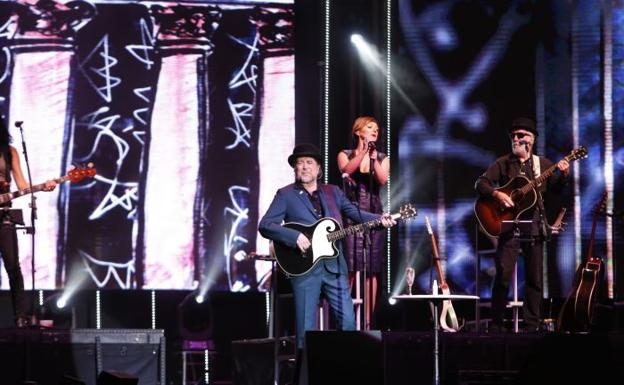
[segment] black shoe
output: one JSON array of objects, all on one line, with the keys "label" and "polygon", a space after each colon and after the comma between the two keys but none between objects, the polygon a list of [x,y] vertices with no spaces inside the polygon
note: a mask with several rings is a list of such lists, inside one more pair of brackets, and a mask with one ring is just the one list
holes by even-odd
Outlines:
[{"label": "black shoe", "polygon": [[22,316],[18,317],[17,316],[15,323],[16,321],[16,327],[19,328],[25,328],[29,326],[29,323],[27,318]]}]

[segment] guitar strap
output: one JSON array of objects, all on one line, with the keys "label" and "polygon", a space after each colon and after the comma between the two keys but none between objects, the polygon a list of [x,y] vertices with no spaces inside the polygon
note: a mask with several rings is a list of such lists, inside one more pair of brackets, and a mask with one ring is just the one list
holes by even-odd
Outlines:
[{"label": "guitar strap", "polygon": [[541,173],[539,156],[533,154],[532,156],[533,174],[534,178],[537,178],[540,174]]},{"label": "guitar strap", "polygon": [[321,184],[321,189],[325,198],[325,201],[328,208],[329,212],[327,216],[329,216],[338,221],[341,226],[343,226],[342,219],[341,211],[338,209],[335,196],[334,195],[331,186],[327,184]]}]

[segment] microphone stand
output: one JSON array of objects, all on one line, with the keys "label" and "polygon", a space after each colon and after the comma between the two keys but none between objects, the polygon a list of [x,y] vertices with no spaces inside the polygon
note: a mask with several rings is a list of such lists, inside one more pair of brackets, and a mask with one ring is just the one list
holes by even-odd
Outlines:
[{"label": "microphone stand", "polygon": [[31,226],[24,228],[27,234],[31,234],[31,247],[32,251],[31,262],[31,292],[32,297],[31,310],[32,312],[30,321],[30,325],[34,326],[38,324],[36,313],[36,298],[37,298],[35,290],[35,224],[37,217],[37,213],[36,198],[34,194],[32,194],[33,189],[31,173],[27,149],[24,137],[22,124],[24,122],[16,122],[15,126],[19,128],[20,132],[22,147],[26,168],[31,201],[30,205],[31,209]]},{"label": "microphone stand", "polygon": [[[369,295],[371,299],[374,294],[372,291],[372,272],[371,275],[370,285],[367,285],[367,270],[370,260],[370,254],[372,251],[372,241],[373,239],[370,234],[370,230],[368,229],[364,231],[363,238],[363,276],[364,294],[363,298],[364,318],[365,328],[362,330],[370,330],[370,321],[368,318],[372,319],[372,302],[370,310],[367,307]],[[376,175],[374,169],[375,163],[375,159],[372,155],[375,148],[375,142],[368,142],[369,162],[369,186],[368,190],[369,202],[369,212],[373,213],[373,195],[374,179]],[[368,287],[370,287],[370,294],[368,291]],[[368,253],[367,250],[367,245],[368,247]]]},{"label": "microphone stand", "polygon": [[[542,195],[539,191],[538,186],[535,186],[536,197],[538,209],[539,219],[539,230],[542,237],[543,237],[543,241],[548,241],[550,238],[550,232],[548,231],[548,227],[546,218],[544,205]],[[534,165],[532,153],[529,152],[528,148],[528,144],[525,143],[525,147],[529,156],[531,170],[532,180],[535,180],[536,176],[534,170]]]},{"label": "microphone stand", "polygon": [[[362,296],[362,302],[360,305],[360,313],[362,316],[360,319],[360,330],[366,330],[366,292],[365,277],[364,280],[360,280],[359,285],[360,292]],[[357,190],[352,195],[350,190],[345,190],[345,184],[348,185],[346,178],[343,178],[343,191],[349,191],[347,194],[348,199],[354,204],[357,209],[360,223],[364,223],[358,198],[358,194]],[[362,235],[363,240],[362,251],[362,269],[365,274],[366,268],[365,264],[366,262],[366,243],[367,241],[366,237],[368,230],[364,228]],[[354,244],[353,246],[354,254],[357,254],[357,246],[358,238],[357,240],[357,233],[353,238]],[[357,255],[354,255],[354,271],[357,266]],[[357,271],[355,271],[356,275]]]}]

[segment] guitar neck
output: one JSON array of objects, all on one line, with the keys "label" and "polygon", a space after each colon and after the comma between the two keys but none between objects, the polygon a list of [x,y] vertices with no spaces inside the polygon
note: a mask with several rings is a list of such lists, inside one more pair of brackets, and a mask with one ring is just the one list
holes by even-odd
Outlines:
[{"label": "guitar neck", "polygon": [[593,259],[593,253],[595,237],[596,230],[597,224],[597,218],[598,217],[594,216],[592,224],[592,227],[590,241],[588,249],[588,255],[587,259],[588,261],[592,259]]},{"label": "guitar neck", "polygon": [[446,286],[444,274],[442,268],[440,260],[439,255],[437,244],[434,233],[429,234],[431,238],[432,248],[436,265],[436,267],[440,281],[440,286]]},{"label": "guitar neck", "polygon": [[605,191],[602,196],[600,201],[594,209],[592,210],[593,214],[592,227],[590,240],[587,261],[593,259],[593,252],[598,218],[599,213],[605,209],[606,202],[607,198],[607,192]]},{"label": "guitar neck", "polygon": [[[376,219],[374,220],[355,225],[339,230],[333,232],[328,235],[328,240],[333,242],[334,241],[342,239],[349,235],[353,235],[359,233],[379,227],[382,223],[381,219]],[[390,216],[395,220],[399,219],[401,217],[401,213],[397,213]]]},{"label": "guitar neck", "polygon": [[557,164],[554,164],[531,181],[520,189],[523,194],[525,194],[536,187],[536,186],[541,184],[554,173],[557,168]]},{"label": "guitar neck", "polygon": [[[37,184],[27,188],[7,193],[0,194],[0,204],[2,204],[10,201],[13,199],[26,195],[41,191],[45,188],[46,182]],[[54,181],[58,184],[62,183],[70,179],[67,175],[59,178],[55,178]]]},{"label": "guitar neck", "polygon": [[564,216],[568,208],[562,207],[552,227],[555,228],[561,227],[563,219]]}]

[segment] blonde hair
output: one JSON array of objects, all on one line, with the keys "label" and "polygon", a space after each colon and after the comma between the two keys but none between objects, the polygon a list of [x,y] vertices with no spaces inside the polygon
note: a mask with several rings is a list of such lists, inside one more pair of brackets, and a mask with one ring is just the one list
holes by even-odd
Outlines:
[{"label": "blonde hair", "polygon": [[352,129],[352,133],[355,137],[356,136],[358,131],[359,131],[368,124],[372,122],[373,122],[379,126],[378,122],[374,117],[368,116],[361,116],[357,118],[356,118],[353,125]]}]

